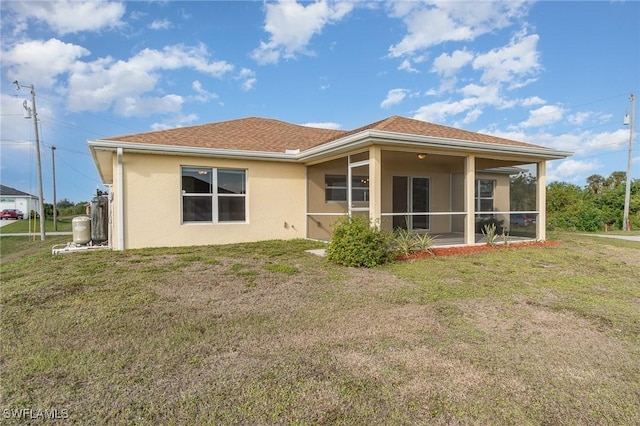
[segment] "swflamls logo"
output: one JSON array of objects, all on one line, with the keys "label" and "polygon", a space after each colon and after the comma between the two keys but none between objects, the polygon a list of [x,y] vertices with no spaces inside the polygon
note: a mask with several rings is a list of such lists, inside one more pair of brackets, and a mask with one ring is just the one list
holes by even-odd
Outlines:
[{"label": "swflamls logo", "polygon": [[61,409],[45,409],[23,408],[14,408],[12,409],[7,408],[3,409],[3,419],[21,419],[34,420],[41,419],[45,420],[64,419],[69,419],[69,410],[65,408]]}]

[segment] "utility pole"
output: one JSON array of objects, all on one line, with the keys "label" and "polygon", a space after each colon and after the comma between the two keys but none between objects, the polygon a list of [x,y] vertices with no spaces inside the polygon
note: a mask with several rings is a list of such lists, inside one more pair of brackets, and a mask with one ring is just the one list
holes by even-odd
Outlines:
[{"label": "utility pole", "polygon": [[625,113],[624,124],[626,125],[630,125],[630,132],[628,154],[628,160],[626,178],[625,199],[623,219],[623,229],[627,231],[631,231],[631,226],[629,218],[630,193],[631,181],[632,150],[635,120],[635,107],[636,107],[634,94],[630,94],[631,110],[631,117],[629,122],[629,116]]},{"label": "utility pole", "polygon": [[56,188],[56,184],[55,161],[55,153],[56,147],[51,145],[52,157],[52,161],[53,183],[53,228],[54,232],[57,231],[57,213]]},{"label": "utility pole", "polygon": [[[43,242],[45,239],[45,226],[44,203],[42,178],[41,157],[40,152],[39,135],[37,119],[37,114],[35,98],[35,89],[33,84],[28,86],[22,85],[16,80],[14,83],[18,90],[22,87],[29,87],[32,98],[32,111],[26,105],[26,100],[23,105],[26,111],[33,113],[32,118],[33,118],[37,163],[37,169],[39,192],[39,204],[40,226],[40,237]],[[30,118],[29,116],[25,115],[25,118]]]}]

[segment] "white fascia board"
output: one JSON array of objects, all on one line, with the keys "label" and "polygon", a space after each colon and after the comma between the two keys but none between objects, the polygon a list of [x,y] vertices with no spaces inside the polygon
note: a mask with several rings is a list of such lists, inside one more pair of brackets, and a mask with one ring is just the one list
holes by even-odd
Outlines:
[{"label": "white fascia board", "polygon": [[269,152],[221,149],[183,146],[165,145],[139,143],[97,140],[90,140],[88,142],[90,149],[103,150],[109,150],[114,151],[118,148],[122,148],[126,151],[132,153],[148,153],[164,155],[199,156],[222,158],[235,158],[280,161],[287,161],[296,162],[300,154],[293,154]]},{"label": "white fascia board", "polygon": [[301,154],[300,159],[309,161],[317,157],[341,151],[355,149],[359,147],[381,142],[389,145],[408,146],[454,150],[473,153],[510,154],[526,155],[540,157],[548,160],[565,158],[573,154],[572,152],[560,151],[545,148],[529,147],[452,139],[423,136],[372,130],[368,130],[339,139],[310,149]]},{"label": "white fascia board", "polygon": [[98,155],[97,150],[93,149],[94,148],[90,146],[90,151],[94,164],[99,175],[102,183],[106,183],[109,179],[103,174],[103,170],[100,166],[100,162],[98,158]]}]

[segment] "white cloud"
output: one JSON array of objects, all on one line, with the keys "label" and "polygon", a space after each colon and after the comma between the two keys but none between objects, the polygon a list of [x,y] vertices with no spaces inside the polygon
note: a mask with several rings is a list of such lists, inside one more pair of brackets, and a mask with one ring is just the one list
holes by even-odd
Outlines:
[{"label": "white cloud", "polygon": [[577,112],[577,113],[569,115],[567,118],[569,122],[570,123],[574,125],[579,125],[578,126],[583,124],[590,118],[592,114],[589,112]]},{"label": "white cloud", "polygon": [[473,7],[469,7],[470,3],[464,2],[450,1],[452,2],[431,2],[427,3],[409,2],[395,2],[391,4],[390,16],[402,18],[407,28],[407,35],[397,44],[390,47],[389,52],[392,57],[399,57],[405,55],[410,55],[422,50],[449,41],[471,41],[482,34],[512,25],[513,20],[521,16],[528,7],[525,2],[516,1],[504,2],[483,1],[473,3]]},{"label": "white cloud", "polygon": [[581,147],[588,150],[595,150],[604,149],[613,150],[622,148],[628,144],[629,136],[628,130],[624,129],[620,129],[612,132],[592,133],[588,132],[583,133],[583,142]]},{"label": "white cloud", "polygon": [[67,72],[79,58],[91,54],[88,50],[80,46],[63,42],[54,38],[46,41],[32,40],[16,44],[2,53],[3,68],[7,68],[7,75],[12,80],[23,80],[38,87],[48,88],[54,86],[59,75]]},{"label": "white cloud", "polygon": [[469,84],[465,86],[459,91],[466,97],[475,97],[480,99],[482,101],[479,103],[497,105],[501,102],[499,91],[499,87],[495,85],[490,85],[482,86],[474,84]]},{"label": "white cloud", "polygon": [[474,97],[460,100],[461,101],[444,101],[432,103],[421,107],[414,113],[413,118],[429,122],[440,123],[446,123],[448,116],[455,115],[466,112],[480,104],[479,99]]},{"label": "white cloud", "polygon": [[533,96],[522,100],[521,104],[524,106],[528,106],[541,105],[546,103],[547,102],[537,96]]},{"label": "white cloud", "polygon": [[587,154],[592,155],[597,152],[618,150],[625,146],[628,142],[629,135],[628,130],[622,129],[611,132],[605,132],[595,133],[590,131],[578,132],[568,132],[556,134],[545,132],[527,133],[524,128],[507,131],[503,131],[494,129],[488,130],[481,130],[480,132],[489,134],[514,140],[522,141],[559,150],[573,152],[577,154]]},{"label": "white cloud", "polygon": [[164,19],[160,20],[154,20],[149,26],[150,29],[155,30],[166,30],[171,28],[172,27],[172,23],[168,20]]},{"label": "white cloud", "polygon": [[601,124],[609,122],[612,118],[612,114],[607,114],[600,112],[586,111],[578,112],[574,113],[567,116],[567,119],[570,124],[577,126],[581,126],[587,124],[591,126],[595,124]]},{"label": "white cloud", "polygon": [[[474,121],[483,113],[482,108],[488,106],[493,106],[499,108],[503,106],[505,101],[501,96],[499,86],[495,85],[490,85],[482,86],[474,84],[469,84],[458,91],[463,95],[463,98],[456,100],[450,100],[431,103],[418,108],[414,114],[414,118],[426,121],[446,124],[449,118],[461,114],[465,114],[465,117],[458,124],[467,124]],[[453,80],[443,80],[443,84],[455,82]],[[453,87],[448,87],[446,90],[453,90]],[[442,86],[441,91],[445,90]]]},{"label": "white cloud", "polygon": [[115,28],[123,25],[121,19],[126,11],[123,3],[117,2],[58,0],[59,1],[19,2],[5,2],[18,15],[21,20],[34,19],[45,23],[54,31],[61,35],[86,31],[97,31],[107,28]]},{"label": "white cloud", "polygon": [[537,74],[541,68],[539,61],[539,54],[537,50],[537,43],[540,37],[536,34],[526,35],[520,34],[512,39],[506,46],[494,49],[484,54],[478,54],[473,61],[473,68],[482,71],[481,81],[487,84],[499,82],[501,84],[509,83],[513,84],[521,83],[514,87],[521,87],[535,80],[530,79],[522,80],[522,78]]},{"label": "white cloud", "polygon": [[241,85],[242,91],[248,91],[254,88],[257,83],[257,79],[253,70],[246,68],[241,68],[240,72],[236,78],[237,79],[242,81]]},{"label": "white cloud", "polygon": [[602,167],[602,164],[597,160],[588,161],[571,159],[565,159],[558,164],[552,163],[553,165],[547,169],[547,182],[560,181],[571,181],[575,182],[577,176],[582,176],[594,173]]},{"label": "white cloud", "polygon": [[482,114],[482,110],[479,108],[475,108],[468,112],[465,116],[461,122],[461,124],[466,125],[475,122]]},{"label": "white cloud", "polygon": [[252,58],[261,64],[276,63],[282,57],[286,59],[293,58],[298,54],[313,54],[306,48],[314,34],[320,34],[325,26],[339,21],[353,9],[354,4],[350,2],[330,2],[323,0],[308,4],[301,4],[294,1],[282,0],[276,3],[266,3],[265,31],[270,33],[270,40],[266,43],[261,41],[260,46],[251,53]]},{"label": "white cloud", "polygon": [[185,115],[181,114],[177,114],[167,121],[161,122],[156,122],[151,125],[151,130],[157,131],[162,130],[170,129],[171,128],[182,127],[193,124],[199,117],[195,114],[191,114]]},{"label": "white cloud", "polygon": [[342,125],[338,123],[332,122],[308,122],[310,123],[306,123],[300,124],[301,126],[317,128],[329,129],[336,130],[341,129]]},{"label": "white cloud", "polygon": [[447,77],[454,75],[457,71],[469,63],[470,63],[474,56],[473,54],[465,50],[456,50],[450,55],[443,53],[433,61],[433,66],[432,71],[433,71]]},{"label": "white cloud", "polygon": [[127,117],[130,116],[149,116],[160,113],[180,113],[184,101],[182,96],[172,94],[161,97],[124,96],[117,99],[114,106],[114,112],[119,115]]},{"label": "white cloud", "polygon": [[396,105],[402,102],[409,92],[407,89],[397,88],[399,89],[391,89],[388,93],[386,98],[381,102],[380,107],[383,108],[388,108],[394,105]]},{"label": "white cloud", "polygon": [[[438,96],[449,94],[460,99],[452,99],[421,107],[415,113],[416,118],[445,124],[449,118],[464,114],[464,117],[458,119],[456,124],[467,124],[474,121],[483,113],[483,109],[489,106],[498,109],[512,108],[517,105],[531,106],[545,104],[541,98],[534,96],[524,100],[510,99],[505,96],[505,92],[531,83],[541,69],[537,47],[538,35],[527,35],[525,31],[520,31],[504,46],[485,52],[474,53],[461,48],[451,53],[443,53],[434,60],[431,70],[442,76],[439,88],[430,90],[427,94]],[[474,82],[459,88],[457,74],[461,69],[470,64],[479,77],[472,77]],[[539,122],[541,113],[524,123],[529,126],[545,124]],[[470,81],[469,75],[465,75],[463,82]]]},{"label": "white cloud", "polygon": [[565,110],[557,106],[551,105],[546,105],[534,110],[529,112],[529,118],[520,124],[525,127],[537,127],[549,125],[562,120],[564,116]]},{"label": "white cloud", "polygon": [[404,59],[400,65],[398,67],[399,70],[401,70],[409,72],[418,73],[418,69],[414,68],[410,60],[408,59]]},{"label": "white cloud", "polygon": [[115,60],[109,57],[86,63],[77,62],[70,69],[68,102],[71,109],[80,111],[85,110],[99,111],[108,109],[112,105],[117,104],[115,112],[127,115],[147,115],[150,110],[158,112],[165,108],[167,112],[174,112],[180,103],[176,97],[153,97],[142,99],[142,95],[155,89],[161,77],[159,71],[189,68],[211,76],[219,78],[233,70],[233,65],[223,61],[209,61],[209,55],[203,44],[195,47],[177,45],[165,47],[162,51],[151,49],[145,49],[128,60]]},{"label": "white cloud", "polygon": [[201,82],[197,80],[192,82],[192,89],[196,92],[196,96],[193,97],[193,99],[199,102],[207,102],[211,100],[218,99],[219,96],[215,92],[210,92],[203,88]]},{"label": "white cloud", "polygon": [[140,20],[141,19],[146,16],[147,16],[147,13],[139,11],[133,11],[133,12],[129,14],[129,18],[134,21]]}]

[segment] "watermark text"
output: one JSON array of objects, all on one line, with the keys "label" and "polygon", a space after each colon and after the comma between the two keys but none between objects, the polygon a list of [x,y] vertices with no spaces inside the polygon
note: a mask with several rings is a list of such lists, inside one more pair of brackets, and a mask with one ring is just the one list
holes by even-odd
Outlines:
[{"label": "watermark text", "polygon": [[69,419],[69,410],[65,408],[60,409],[54,408],[41,409],[33,408],[5,408],[2,412],[2,417],[5,419],[43,420]]}]

